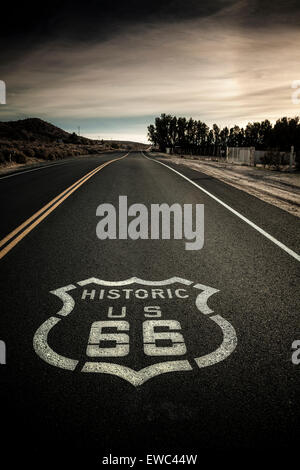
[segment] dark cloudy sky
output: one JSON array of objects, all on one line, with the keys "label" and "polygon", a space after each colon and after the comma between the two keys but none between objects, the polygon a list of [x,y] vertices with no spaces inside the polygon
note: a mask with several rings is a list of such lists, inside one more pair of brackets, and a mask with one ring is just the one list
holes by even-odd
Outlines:
[{"label": "dark cloudy sky", "polygon": [[221,125],[245,124],[250,121],[268,118],[274,120],[284,115],[293,116],[300,113],[300,105],[292,104],[292,82],[300,79],[300,0],[165,0],[145,1],[141,0],[117,1],[54,1],[33,6],[28,1],[17,6],[14,2],[8,2],[5,17],[1,19],[0,39],[1,43],[0,77],[7,85],[7,105],[0,106],[0,120],[17,119],[25,117],[40,117],[73,132],[79,124],[84,135],[95,137],[146,140],[146,126],[161,112],[190,116]]}]

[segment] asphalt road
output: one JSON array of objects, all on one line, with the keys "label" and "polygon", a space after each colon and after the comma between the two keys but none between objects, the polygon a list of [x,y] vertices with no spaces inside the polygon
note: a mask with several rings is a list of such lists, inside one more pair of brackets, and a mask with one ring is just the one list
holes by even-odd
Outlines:
[{"label": "asphalt road", "polygon": [[[0,336],[7,348],[7,364],[0,366],[1,392],[1,444],[9,456],[11,465],[16,462],[41,468],[48,462],[87,462],[97,465],[105,455],[143,455],[149,453],[198,454],[201,467],[201,456],[207,451],[212,459],[220,452],[230,452],[233,460],[238,450],[272,452],[292,452],[299,441],[299,421],[300,367],[291,363],[292,343],[300,337],[299,308],[299,261],[222,204],[226,204],[294,252],[300,253],[299,220],[281,210],[199,172],[175,165],[175,169],[203,188],[206,193],[168,168],[146,158],[140,153],[122,154],[116,153],[81,159],[0,179],[1,217],[1,240],[60,194],[90,172],[106,162],[116,160],[93,174],[64,199],[56,200],[0,246],[1,297]],[[187,252],[184,240],[99,240],[96,235],[96,209],[100,203],[110,203],[117,207],[120,194],[128,196],[128,204],[143,203],[148,207],[155,203],[205,204],[205,240],[203,250]],[[116,336],[99,339],[100,324],[104,334],[119,334],[119,344],[115,343]],[[153,333],[167,333],[155,341]],[[36,226],[24,233],[37,220]],[[66,291],[56,291],[68,285]]]}]

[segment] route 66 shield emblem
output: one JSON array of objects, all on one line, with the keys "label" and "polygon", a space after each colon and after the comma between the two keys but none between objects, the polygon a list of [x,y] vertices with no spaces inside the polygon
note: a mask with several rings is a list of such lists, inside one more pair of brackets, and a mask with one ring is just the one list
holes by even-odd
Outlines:
[{"label": "route 66 shield emblem", "polygon": [[209,298],[219,291],[214,288],[177,277],[161,281],[147,281],[134,277],[126,280],[113,282],[92,278],[50,291],[64,303],[60,310],[44,322],[35,333],[33,341],[34,350],[40,358],[50,365],[67,370],[85,373],[111,374],[127,381],[136,387],[161,374],[175,372],[186,372],[213,365],[226,359],[234,350],[237,344],[236,332],[231,324],[221,316],[213,312],[208,305]]}]

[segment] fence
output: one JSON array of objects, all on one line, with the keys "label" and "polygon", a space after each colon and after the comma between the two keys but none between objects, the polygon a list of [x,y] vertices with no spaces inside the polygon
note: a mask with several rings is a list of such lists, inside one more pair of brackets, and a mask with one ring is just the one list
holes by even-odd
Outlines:
[{"label": "fence", "polygon": [[242,165],[254,166],[257,164],[280,167],[280,166],[289,165],[291,171],[293,167],[300,168],[300,151],[295,152],[293,145],[290,151],[281,152],[276,149],[262,150],[256,150],[255,147],[227,147],[226,149],[219,146],[211,145],[206,146],[189,146],[185,147],[181,146],[170,147],[166,149],[166,153],[196,158],[210,159],[217,161],[228,161],[226,162]]},{"label": "fence", "polygon": [[254,165],[255,163],[255,148],[253,147],[228,147],[227,150],[227,159],[226,157],[227,162],[248,165]]},{"label": "fence", "polygon": [[227,151],[227,155],[226,162],[233,163],[245,165],[254,166],[257,164],[261,164],[274,165],[276,166],[289,165],[291,169],[295,164],[295,160],[296,154],[293,147],[287,152],[281,152],[277,150],[257,150],[253,147],[228,147]]},{"label": "fence", "polygon": [[269,159],[273,157],[273,160],[275,156],[276,157],[278,162],[278,164],[285,165],[289,165],[290,161],[291,152],[281,152],[274,150],[269,150],[257,151],[256,149],[255,154],[255,164],[263,163]]}]

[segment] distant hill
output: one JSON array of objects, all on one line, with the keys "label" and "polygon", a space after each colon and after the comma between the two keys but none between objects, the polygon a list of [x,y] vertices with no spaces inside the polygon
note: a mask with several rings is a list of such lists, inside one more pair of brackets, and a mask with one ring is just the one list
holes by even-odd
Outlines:
[{"label": "distant hill", "polygon": [[149,147],[149,144],[147,144],[131,141],[110,140],[103,140],[103,143],[112,146],[120,147],[126,147],[131,149],[132,150],[142,149],[144,150]]},{"label": "distant hill", "polygon": [[79,136],[75,133],[70,133],[65,131],[50,123],[44,121],[38,118],[29,118],[24,120],[5,122],[0,122],[0,166],[7,165],[32,163],[42,160],[55,160],[80,155],[91,155],[109,151],[121,150],[122,151],[133,151],[147,148],[148,146],[144,144],[134,142],[94,140]]},{"label": "distant hill", "polygon": [[[90,144],[101,143],[97,141],[80,136],[74,133],[69,133],[52,124],[37,118],[28,118],[23,120],[4,122],[0,122],[0,140],[17,141],[49,143],[53,143],[57,142],[77,144]],[[115,141],[117,140],[109,141],[107,140],[102,142],[114,148],[127,148],[134,149],[147,147],[147,145],[135,142],[126,141]]]},{"label": "distant hill", "polygon": [[74,135],[78,138],[76,143],[87,143],[91,140],[83,137],[79,137],[74,134],[69,133],[49,123],[38,118],[29,118],[23,120],[4,122],[0,122],[0,139],[4,140],[13,140],[32,141],[30,142],[38,141],[47,143],[55,142],[61,140],[66,143],[74,141]]}]

